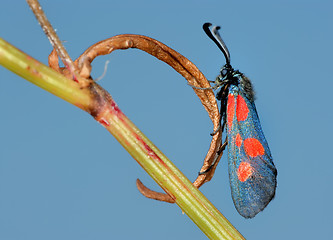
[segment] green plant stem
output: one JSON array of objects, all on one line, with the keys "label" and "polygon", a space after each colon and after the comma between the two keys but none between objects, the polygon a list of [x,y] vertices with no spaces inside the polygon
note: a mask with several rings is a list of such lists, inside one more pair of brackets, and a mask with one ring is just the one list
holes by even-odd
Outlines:
[{"label": "green plant stem", "polygon": [[1,65],[20,76],[34,84],[55,95],[63,99],[68,102],[77,106],[86,111],[92,104],[92,98],[90,93],[88,89],[81,89],[78,83],[71,80],[58,73],[52,69],[46,66],[40,62],[20,51],[13,46],[8,43],[1,38],[0,39],[0,57]]},{"label": "green plant stem", "polygon": [[77,83],[65,77],[25,54],[0,38],[0,64],[31,82],[55,95],[80,108],[92,114],[121,144],[160,186],[175,199],[177,204],[210,239],[245,239],[231,224],[205,197],[199,190],[195,188],[192,184],[160,150],[143,135],[137,128],[120,110],[109,94],[94,82],[89,88],[83,88]]}]

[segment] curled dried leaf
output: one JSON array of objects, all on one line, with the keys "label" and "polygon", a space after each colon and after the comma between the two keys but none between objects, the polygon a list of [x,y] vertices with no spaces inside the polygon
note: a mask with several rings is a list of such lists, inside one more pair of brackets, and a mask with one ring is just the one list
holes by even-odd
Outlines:
[{"label": "curled dried leaf", "polygon": [[148,198],[154,199],[157,200],[166,202],[173,203],[175,202],[174,198],[173,198],[169,195],[164,193],[160,193],[152,190],[148,188],[138,179],[137,178],[136,183],[138,189],[141,193],[142,194]]},{"label": "curled dried leaf", "polygon": [[[121,49],[123,50],[131,48],[137,48],[150,54],[169,65],[173,68],[185,78],[191,86],[202,88],[209,88],[210,84],[204,76],[194,64],[185,57],[157,40],[142,35],[126,34],[115,36],[97,43],[88,48],[74,63],[79,68],[80,76],[86,78],[90,77],[91,63],[97,56],[109,54],[113,51]],[[214,131],[218,129],[219,123],[219,114],[217,105],[213,91],[211,89],[205,90],[193,88],[196,94],[197,94],[212,120],[214,125]]]}]

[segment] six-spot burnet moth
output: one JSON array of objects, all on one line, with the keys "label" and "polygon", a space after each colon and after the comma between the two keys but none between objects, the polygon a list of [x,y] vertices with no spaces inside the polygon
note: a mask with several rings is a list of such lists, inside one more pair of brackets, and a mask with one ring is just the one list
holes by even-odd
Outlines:
[{"label": "six-spot burnet moth", "polygon": [[264,136],[254,102],[254,92],[250,80],[243,74],[237,70],[234,70],[230,64],[230,55],[226,46],[218,32],[219,27],[214,27],[210,30],[211,23],[204,23],[203,28],[206,33],[216,44],[225,56],[226,64],[221,68],[220,75],[216,78],[214,89],[219,88],[215,98],[221,101],[221,108],[220,117],[223,121],[222,128],[226,127],[228,146],[228,162],[229,176],[233,202],[239,214],[246,218],[252,218],[266,207],[275,195],[277,171],[274,165],[268,144]]}]

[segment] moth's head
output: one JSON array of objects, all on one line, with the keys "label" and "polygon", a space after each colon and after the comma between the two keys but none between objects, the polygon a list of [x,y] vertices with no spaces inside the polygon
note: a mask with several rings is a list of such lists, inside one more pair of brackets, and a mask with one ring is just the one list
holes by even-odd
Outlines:
[{"label": "moth's head", "polygon": [[226,64],[222,67],[220,71],[220,75],[221,79],[224,79],[231,78],[233,74],[234,70],[231,65],[227,63],[228,64]]}]

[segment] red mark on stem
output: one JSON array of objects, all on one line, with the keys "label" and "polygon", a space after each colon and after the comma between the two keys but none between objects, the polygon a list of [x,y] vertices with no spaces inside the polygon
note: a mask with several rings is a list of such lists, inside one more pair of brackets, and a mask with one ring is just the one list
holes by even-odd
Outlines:
[{"label": "red mark on stem", "polygon": [[244,148],[246,153],[251,157],[256,157],[260,155],[264,155],[265,151],[263,146],[260,142],[260,141],[254,138],[248,138],[244,140]]},{"label": "red mark on stem", "polygon": [[247,162],[241,162],[237,170],[237,175],[239,180],[242,182],[246,181],[252,174],[253,172],[252,166]]},{"label": "red mark on stem", "polygon": [[113,101],[111,101],[111,107],[112,109],[111,110],[114,114],[119,115],[123,115],[122,111],[120,109],[117,104]]},{"label": "red mark on stem", "polygon": [[41,75],[38,70],[34,69],[36,68],[32,68],[29,66],[28,65],[26,69],[31,73],[39,77],[41,77]]},{"label": "red mark on stem", "polygon": [[144,141],[140,136],[136,135],[136,139],[143,145],[149,157],[151,157],[156,160],[163,164],[165,166],[167,165],[162,160],[149,145],[145,142]]},{"label": "red mark on stem", "polygon": [[80,83],[79,82],[77,78],[76,78],[75,74],[73,74],[73,78],[74,82]]},{"label": "red mark on stem", "polygon": [[99,123],[105,126],[110,126],[110,124],[106,119],[102,118],[99,120]]}]

